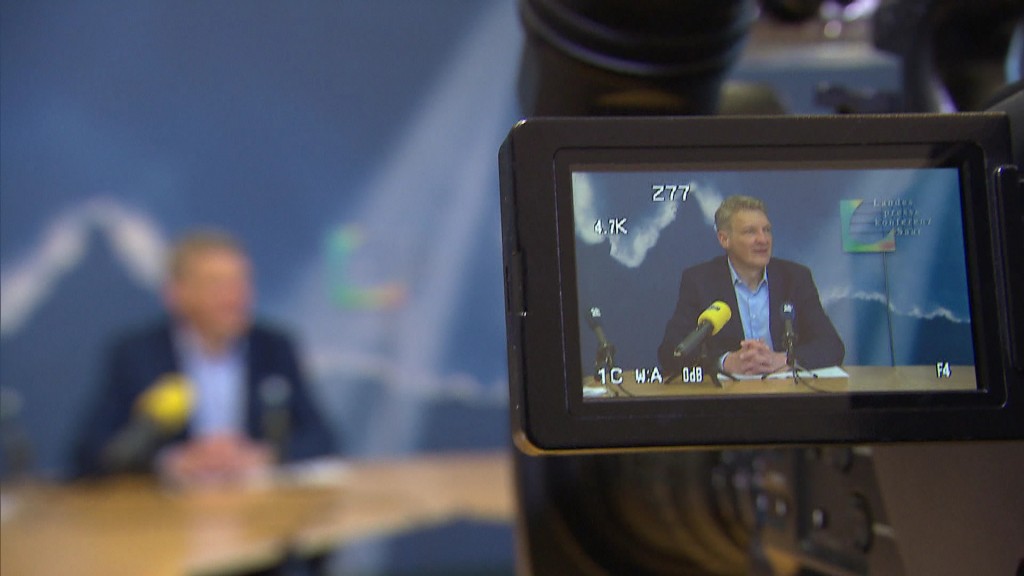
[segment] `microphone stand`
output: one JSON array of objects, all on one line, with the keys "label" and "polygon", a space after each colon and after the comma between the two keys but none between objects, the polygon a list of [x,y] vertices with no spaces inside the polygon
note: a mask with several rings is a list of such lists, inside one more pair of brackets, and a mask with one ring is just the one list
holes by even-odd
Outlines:
[{"label": "microphone stand", "polygon": [[804,377],[800,376],[800,371],[807,372],[814,378],[818,378],[817,374],[805,368],[797,361],[794,349],[795,339],[795,334],[786,338],[786,346],[787,368],[792,372],[794,386],[801,384],[809,386]]},{"label": "microphone stand", "polygon": [[[600,383],[616,397],[620,395],[631,396],[633,395],[623,388],[621,384],[615,384],[611,382],[611,370],[614,366],[615,347],[609,343],[604,345],[599,345],[596,353],[594,375],[593,377],[596,382]],[[602,368],[604,368],[608,384],[600,382],[598,375]]]}]

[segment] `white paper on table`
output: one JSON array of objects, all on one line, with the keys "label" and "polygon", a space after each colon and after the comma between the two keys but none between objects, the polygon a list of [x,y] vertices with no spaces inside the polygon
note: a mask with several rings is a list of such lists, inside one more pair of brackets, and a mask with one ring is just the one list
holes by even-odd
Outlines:
[{"label": "white paper on table", "polygon": [[[785,371],[772,373],[766,376],[757,374],[752,375],[742,374],[731,375],[719,374],[720,378],[728,380],[731,379],[737,381],[762,380],[772,380],[789,379],[793,378],[793,371],[787,370]],[[838,366],[830,366],[832,367],[821,368],[813,370],[797,370],[798,375],[803,378],[810,378],[814,375],[819,378],[848,378],[849,374],[844,370]]]},{"label": "white paper on table", "polygon": [[289,485],[305,487],[326,487],[345,485],[351,476],[351,464],[341,459],[333,457],[321,457],[282,465],[275,471],[274,480],[277,485]]}]

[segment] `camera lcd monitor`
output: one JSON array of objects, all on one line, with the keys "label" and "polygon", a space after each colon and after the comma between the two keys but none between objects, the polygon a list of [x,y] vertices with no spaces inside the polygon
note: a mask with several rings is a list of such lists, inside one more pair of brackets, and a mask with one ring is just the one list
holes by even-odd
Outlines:
[{"label": "camera lcd monitor", "polygon": [[1009,160],[1006,116],[980,115],[878,117],[533,119],[516,124],[500,153],[511,411],[517,445],[527,451],[610,450],[639,448],[1020,437],[1021,425],[1019,333],[1021,325],[1019,177]]},{"label": "camera lcd monitor", "polygon": [[580,353],[583,398],[590,400],[713,394],[903,393],[976,390],[975,368],[961,188],[964,179],[958,166],[918,167],[883,161],[866,165],[825,161],[797,166],[702,162],[658,164],[589,163],[570,161]]}]

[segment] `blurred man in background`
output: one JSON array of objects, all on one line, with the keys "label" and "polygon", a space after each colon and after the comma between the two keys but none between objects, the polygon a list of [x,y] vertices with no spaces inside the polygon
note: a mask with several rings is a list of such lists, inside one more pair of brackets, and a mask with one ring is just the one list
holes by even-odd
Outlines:
[{"label": "blurred man in background", "polygon": [[170,258],[165,300],[169,315],[153,325],[121,337],[112,348],[96,408],[90,413],[77,456],[78,475],[87,476],[120,472],[152,470],[172,485],[187,486],[229,483],[265,475],[276,460],[300,460],[333,452],[334,441],[308,394],[292,343],[284,334],[253,321],[250,264],[245,252],[233,238],[218,231],[201,231],[187,235],[177,243]]}]

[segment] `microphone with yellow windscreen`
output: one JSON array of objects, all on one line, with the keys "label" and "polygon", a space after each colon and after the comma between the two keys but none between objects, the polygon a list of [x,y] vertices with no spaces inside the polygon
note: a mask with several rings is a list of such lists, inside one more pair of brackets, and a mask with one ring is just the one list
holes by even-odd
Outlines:
[{"label": "microphone with yellow windscreen", "polygon": [[134,404],[131,421],[105,446],[101,458],[103,469],[112,473],[144,470],[150,460],[162,441],[179,433],[187,424],[194,405],[194,390],[188,379],[180,374],[172,373],[161,376],[155,383],[140,394]]},{"label": "microphone with yellow windscreen", "polygon": [[192,410],[194,402],[194,392],[190,382],[184,375],[171,373],[160,377],[156,383],[142,393],[136,401],[134,408],[134,416],[145,418],[151,421],[168,434],[175,434],[183,428],[187,422]]},{"label": "microphone with yellow windscreen", "polygon": [[675,349],[673,353],[674,357],[690,357],[704,341],[710,336],[718,333],[728,322],[731,318],[731,309],[724,301],[715,301],[698,316],[696,329],[687,336]]},{"label": "microphone with yellow windscreen", "polygon": [[715,301],[698,317],[697,324],[699,326],[705,323],[710,323],[713,328],[712,335],[717,334],[731,318],[732,313],[730,308],[724,301]]}]

